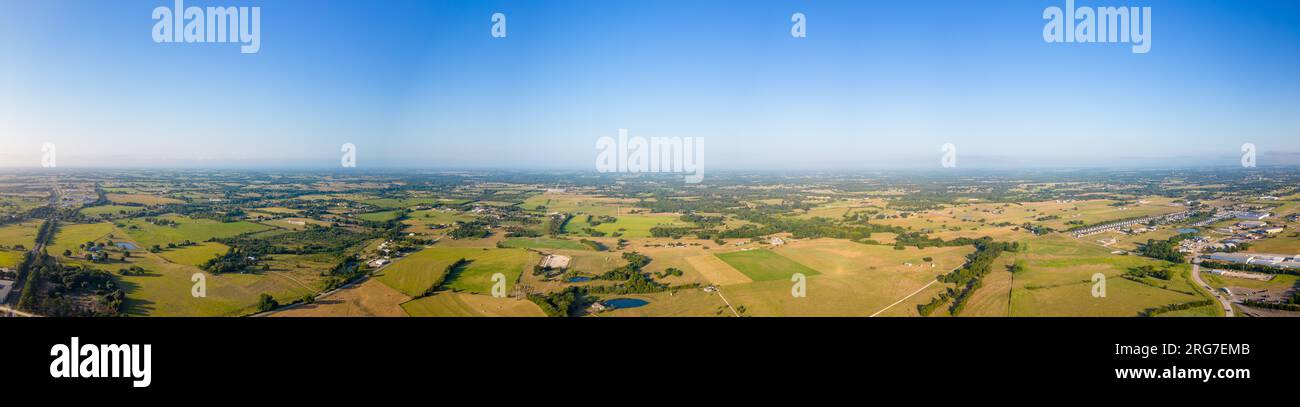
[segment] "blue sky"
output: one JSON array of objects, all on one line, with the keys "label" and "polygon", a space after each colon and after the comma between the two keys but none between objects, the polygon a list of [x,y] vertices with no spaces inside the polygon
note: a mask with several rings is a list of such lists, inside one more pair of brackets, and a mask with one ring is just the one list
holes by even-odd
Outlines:
[{"label": "blue sky", "polygon": [[[626,127],[634,137],[705,137],[707,165],[713,169],[840,169],[937,166],[942,143],[957,144],[961,163],[994,166],[1089,165],[1232,165],[1243,142],[1257,144],[1263,165],[1276,154],[1300,152],[1300,1],[1078,1],[1079,6],[1152,6],[1152,48],[1148,54],[1134,54],[1126,44],[1052,44],[1042,41],[1043,9],[1066,1],[450,1],[303,1],[189,0],[187,6],[261,6],[261,52],[242,55],[234,44],[154,44],[151,11],[172,1],[125,1],[6,1],[0,14],[0,166],[38,166],[41,142],[55,142],[60,166],[336,166],[341,143],[356,143],[361,167],[594,168],[595,141]],[[790,16],[797,11],[807,15],[808,38],[791,38]],[[490,37],[493,12],[507,14],[507,38]]]}]

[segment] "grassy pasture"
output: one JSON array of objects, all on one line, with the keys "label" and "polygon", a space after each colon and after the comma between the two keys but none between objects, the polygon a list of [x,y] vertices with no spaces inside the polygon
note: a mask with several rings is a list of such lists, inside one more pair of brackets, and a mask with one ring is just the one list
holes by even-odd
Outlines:
[{"label": "grassy pasture", "polygon": [[[288,302],[313,291],[273,273],[212,275],[189,265],[173,263],[155,254],[138,250],[124,263],[100,264],[90,263],[77,259],[62,259],[70,264],[80,264],[110,272],[122,287],[127,297],[124,306],[127,314],[137,316],[237,316],[254,312],[259,296],[264,292],[283,302]],[[195,283],[192,279],[194,274],[200,274],[204,276],[207,289],[206,296],[195,298],[190,291]],[[117,269],[138,266],[146,270],[144,275],[121,276],[116,273]]]},{"label": "grassy pasture", "polygon": [[22,223],[0,226],[0,246],[9,247],[20,245],[27,249],[33,248],[35,244],[35,238],[40,225],[42,221],[29,221]]},{"label": "grassy pasture", "polygon": [[444,283],[446,288],[457,290],[475,292],[488,292],[492,284],[491,277],[494,273],[503,273],[507,278],[507,289],[513,286],[519,275],[536,263],[538,255],[521,249],[495,249],[432,247],[420,251],[397,261],[383,270],[376,278],[381,282],[407,295],[414,297],[423,293],[446,272],[447,267],[463,257],[473,262],[456,276],[448,276]]},{"label": "grassy pasture", "polygon": [[390,211],[385,211],[368,213],[357,215],[356,217],[362,220],[368,221],[383,222],[395,219],[401,215],[401,211],[395,210]]},{"label": "grassy pasture", "polygon": [[399,317],[408,316],[400,304],[411,300],[411,298],[375,280],[371,279],[361,283],[341,289],[326,297],[318,300],[311,304],[306,304],[269,314],[276,317],[364,317],[368,316]]},{"label": "grassy pasture", "polygon": [[466,202],[461,200],[442,199],[433,197],[410,197],[408,198],[380,198],[362,199],[359,202],[384,208],[391,208],[398,209],[421,205],[446,204],[457,204]]},{"label": "grassy pasture", "polygon": [[591,250],[591,248],[576,240],[560,239],[539,237],[537,238],[507,238],[502,241],[503,247],[530,249],[556,249],[579,250]]},{"label": "grassy pasture", "polygon": [[629,208],[635,201],[613,198],[574,194],[552,194],[548,193],[534,196],[527,199],[521,204],[522,209],[533,210],[539,206],[545,206],[547,212],[557,212],[578,213],[594,215],[619,216]]},{"label": "grassy pasture", "polygon": [[[769,251],[821,273],[807,279],[806,297],[792,297],[792,284],[789,273],[779,279],[722,285],[722,293],[735,307],[746,307],[745,315],[762,316],[868,316],[884,310],[881,315],[916,315],[915,304],[930,299],[922,297],[932,292],[924,291],[893,307],[885,308],[929,285],[930,290],[935,290],[941,284],[930,284],[936,277],[964,263],[964,257],[973,250],[969,247],[953,247],[895,250],[889,246],[867,245],[839,239],[795,240]],[[645,307],[613,311],[611,315],[731,315],[729,310],[717,314],[718,307],[724,304],[718,296],[689,289],[674,296],[656,294],[645,299],[653,302]],[[925,257],[931,257],[934,266],[919,263]]]},{"label": "grassy pasture", "polygon": [[796,273],[801,273],[808,277],[819,274],[819,272],[772,251],[763,249],[751,250],[717,254],[717,257],[729,265],[743,273],[754,281],[788,280]]},{"label": "grassy pasture", "polygon": [[531,301],[506,298],[496,298],[489,295],[472,294],[451,292],[441,292],[434,295],[418,299],[401,304],[402,308],[411,316],[418,317],[473,317],[494,316],[517,317],[544,317],[545,315],[539,307]]},{"label": "grassy pasture", "polygon": [[329,227],[330,223],[325,221],[307,218],[283,218],[279,219],[268,220],[257,223],[264,225],[292,231],[299,231],[308,229],[312,225]]},{"label": "grassy pasture", "polygon": [[145,205],[158,205],[182,203],[185,202],[177,199],[145,194],[125,194],[109,193],[105,195],[110,201],[118,203],[131,203]]},{"label": "grassy pasture", "polygon": [[[680,221],[676,215],[624,215],[616,217],[617,221],[610,223],[601,223],[592,229],[605,233],[608,236],[613,236],[617,233],[626,238],[647,238],[651,237],[650,229],[658,225],[671,226],[686,226],[690,224]],[[572,234],[586,235],[581,229],[589,226],[582,214],[570,221],[565,230]]]},{"label": "grassy pasture", "polygon": [[145,249],[157,244],[165,248],[168,243],[178,243],[188,240],[195,242],[203,242],[213,238],[223,238],[272,229],[268,226],[249,222],[232,222],[226,223],[205,219],[195,219],[173,214],[168,214],[159,218],[177,222],[178,226],[160,226],[147,222],[142,219],[132,219],[121,222],[123,229]]},{"label": "grassy pasture", "polygon": [[26,252],[10,250],[0,250],[0,267],[12,268],[16,268],[21,264]]},{"label": "grassy pasture", "polygon": [[[1009,316],[1135,316],[1140,310],[1167,304],[1188,302],[1202,299],[1188,280],[1189,264],[1173,265],[1167,262],[1130,255],[1124,256],[1110,254],[1110,250],[1087,241],[1072,238],[1066,235],[1056,234],[1028,240],[1028,252],[1014,254],[1014,260],[1024,262],[1027,271],[1016,274],[1011,285]],[[1178,273],[1169,281],[1149,279],[1156,287],[1124,279],[1120,276],[1129,269],[1144,265],[1177,267]],[[1092,296],[1092,276],[1097,273],[1105,275],[1106,297],[1098,298]],[[1006,271],[994,269],[994,273]]]},{"label": "grassy pasture", "polygon": [[104,205],[102,206],[97,206],[84,208],[78,211],[79,213],[86,216],[115,215],[122,213],[130,214],[141,210],[144,208],[137,206],[113,205]]},{"label": "grassy pasture", "polygon": [[195,266],[199,266],[205,262],[227,252],[229,247],[219,243],[212,242],[202,243],[202,244],[174,249],[167,249],[157,254],[170,262],[184,265]]},{"label": "grassy pasture", "polygon": [[113,235],[120,240],[126,237],[117,232],[112,223],[106,223],[80,224],[60,224],[57,232],[46,251],[52,255],[60,255],[66,250],[70,250],[75,254],[82,252],[77,246],[89,242],[98,242],[107,239],[108,235]]},{"label": "grassy pasture", "polygon": [[410,213],[407,219],[403,220],[405,224],[412,225],[453,224],[458,221],[470,221],[475,219],[475,216],[463,212],[442,210],[432,209],[433,210],[415,211]]}]

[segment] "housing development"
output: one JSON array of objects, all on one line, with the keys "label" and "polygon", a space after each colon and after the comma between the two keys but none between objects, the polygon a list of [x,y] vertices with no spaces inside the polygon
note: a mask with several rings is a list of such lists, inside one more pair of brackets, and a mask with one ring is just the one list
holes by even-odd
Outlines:
[{"label": "housing development", "polygon": [[930,317],[949,316],[1300,316],[1300,170],[1279,167],[1262,169],[1107,170],[788,173],[719,172],[694,185],[672,175],[513,171],[13,170],[0,174],[0,296],[5,316],[517,316],[556,317],[687,316],[710,317],[791,316]]}]

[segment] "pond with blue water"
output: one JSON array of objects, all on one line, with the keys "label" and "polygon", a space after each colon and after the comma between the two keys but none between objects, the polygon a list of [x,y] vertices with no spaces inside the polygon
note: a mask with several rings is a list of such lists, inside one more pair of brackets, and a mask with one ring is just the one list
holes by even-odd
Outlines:
[{"label": "pond with blue water", "polygon": [[631,298],[618,298],[604,301],[605,305],[616,309],[627,308],[634,308],[646,305],[648,302],[643,300]]}]

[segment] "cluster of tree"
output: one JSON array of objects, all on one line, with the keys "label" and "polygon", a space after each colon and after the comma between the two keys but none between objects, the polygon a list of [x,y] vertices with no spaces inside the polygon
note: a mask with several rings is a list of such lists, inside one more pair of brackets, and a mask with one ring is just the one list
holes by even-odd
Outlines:
[{"label": "cluster of tree", "polygon": [[1281,274],[1300,275],[1300,270],[1294,269],[1272,267],[1267,265],[1259,264],[1229,263],[1206,260],[1201,263],[1201,267],[1216,269],[1222,269],[1244,271],[1271,274]]},{"label": "cluster of tree", "polygon": [[[258,263],[256,258],[238,248],[230,248],[223,254],[209,260],[200,265],[201,269],[213,274],[240,273],[246,272],[252,269]],[[269,268],[269,265],[264,265],[264,268]]]},{"label": "cluster of tree", "polygon": [[364,275],[366,271],[360,267],[361,261],[354,255],[347,257],[328,271],[323,273],[323,278],[324,291],[328,291],[342,286]]},{"label": "cluster of tree", "polygon": [[355,232],[346,228],[330,227],[312,225],[302,231],[257,237],[243,236],[228,238],[214,239],[214,241],[233,247],[237,247],[252,256],[260,256],[268,254],[292,254],[347,253],[349,248],[363,244],[371,239],[391,235],[388,230],[367,233]]},{"label": "cluster of tree", "polygon": [[122,314],[122,307],[125,297],[123,292],[109,273],[94,269],[78,267],[63,267],[54,258],[44,254],[29,254],[22,267],[27,269],[27,279],[19,300],[18,307],[41,315],[57,317],[89,317],[118,316]]},{"label": "cluster of tree", "polygon": [[1212,305],[1216,302],[1211,299],[1205,299],[1203,300],[1194,301],[1183,303],[1162,305],[1158,307],[1148,308],[1139,312],[1137,316],[1146,317],[1150,317],[1173,311],[1183,310]]},{"label": "cluster of tree", "polygon": [[170,227],[177,227],[179,224],[175,221],[170,219],[149,217],[143,220],[147,222],[157,226]]},{"label": "cluster of tree", "polygon": [[950,308],[951,315],[959,315],[969,299],[978,288],[982,287],[982,278],[990,272],[992,263],[1004,252],[1015,252],[1022,249],[1018,242],[994,242],[991,238],[985,237],[974,241],[975,252],[967,256],[967,263],[960,268],[939,277],[939,281],[958,285],[960,289],[953,297],[953,302]]},{"label": "cluster of tree", "polygon": [[486,222],[476,220],[467,222],[459,221],[456,223],[457,227],[450,232],[448,235],[454,239],[472,239],[485,238],[490,235],[490,231]]},{"label": "cluster of tree", "polygon": [[141,267],[137,266],[133,266],[129,268],[122,268],[118,270],[118,274],[124,276],[142,276],[146,274],[146,270]]},{"label": "cluster of tree", "polygon": [[1186,260],[1184,254],[1178,251],[1179,243],[1184,240],[1195,235],[1193,234],[1182,234],[1170,238],[1166,240],[1161,240],[1149,239],[1146,244],[1141,247],[1140,254],[1147,257],[1159,259],[1177,263],[1181,263]]},{"label": "cluster of tree", "polygon": [[661,278],[661,279],[670,276],[677,276],[679,277],[683,275],[683,271],[679,269],[670,267],[665,270],[661,272],[656,273],[656,277]]},{"label": "cluster of tree", "polygon": [[504,229],[506,230],[505,237],[525,237],[530,238],[543,236],[543,233],[539,231],[525,228],[520,226],[508,226]]},{"label": "cluster of tree", "polygon": [[1300,311],[1300,304],[1292,303],[1275,303],[1252,300],[1243,301],[1243,305],[1251,307],[1269,309],[1289,311]]},{"label": "cluster of tree", "polygon": [[264,293],[260,295],[259,300],[257,304],[257,312],[265,312],[273,310],[279,307],[279,303],[270,295]]},{"label": "cluster of tree", "polygon": [[420,295],[416,297],[417,299],[429,296],[440,290],[443,284],[461,273],[466,268],[470,265],[472,261],[465,258],[460,258],[455,262],[447,266],[442,274],[433,281],[427,289]]},{"label": "cluster of tree", "polygon": [[1020,273],[1026,270],[1026,266],[1024,261],[1020,260],[1008,266],[1007,265],[1007,270],[1012,273]]},{"label": "cluster of tree", "polygon": [[690,226],[668,226],[658,225],[651,228],[650,232],[653,237],[662,238],[667,237],[675,239],[679,239],[686,235],[691,233],[699,229],[698,227]]},{"label": "cluster of tree", "polygon": [[57,220],[50,218],[43,222],[38,229],[36,237],[37,246],[48,243],[50,239],[52,239],[57,229]]},{"label": "cluster of tree", "polygon": [[634,252],[623,253],[622,258],[629,263],[606,272],[596,277],[603,280],[618,281],[618,283],[612,285],[591,287],[592,292],[605,293],[617,293],[621,294],[661,292],[670,289],[668,285],[656,281],[642,269],[652,261],[650,257]]},{"label": "cluster of tree", "polygon": [[584,245],[596,251],[607,251],[608,247],[602,243],[593,240],[585,239],[580,239],[579,242]]},{"label": "cluster of tree", "polygon": [[627,252],[622,254],[622,258],[629,262],[626,265],[610,270],[596,278],[607,280],[620,281],[629,279],[635,274],[639,274],[644,266],[650,263],[651,258],[636,252]]},{"label": "cluster of tree", "polygon": [[1054,229],[1049,227],[1034,224],[1026,222],[1020,225],[1019,228],[1030,232],[1036,235],[1045,235],[1054,232]]},{"label": "cluster of tree", "polygon": [[1149,265],[1144,265],[1139,267],[1129,268],[1126,272],[1124,276],[1139,279],[1146,277],[1151,277],[1163,280],[1170,280],[1173,275],[1173,271],[1169,268],[1159,268]]},{"label": "cluster of tree", "polygon": [[601,224],[608,223],[613,223],[617,222],[617,218],[613,216],[605,215],[596,216],[590,215],[586,215],[585,220],[590,226],[597,226]]},{"label": "cluster of tree", "polygon": [[859,241],[870,238],[873,233],[905,233],[906,229],[900,227],[868,223],[857,224],[820,217],[806,219],[770,214],[757,210],[739,210],[738,218],[754,223],[716,233],[711,236],[699,236],[703,238],[721,238],[725,239],[762,237],[784,232],[791,233],[792,237],[797,239],[830,238],[846,239]]},{"label": "cluster of tree", "polygon": [[724,216],[706,216],[693,213],[688,213],[681,216],[681,220],[699,225],[706,228],[719,226],[724,222],[725,218]]},{"label": "cluster of tree", "polygon": [[582,308],[587,302],[587,292],[585,288],[571,286],[561,291],[547,294],[529,294],[527,298],[538,305],[548,317],[566,317],[580,315]]},{"label": "cluster of tree", "polygon": [[950,288],[924,304],[918,304],[917,307],[918,313],[922,316],[928,316],[930,315],[948,302],[951,298],[953,294],[953,290]]},{"label": "cluster of tree", "polygon": [[555,236],[563,234],[568,222],[572,219],[573,215],[566,213],[558,213],[550,217],[546,225],[547,229],[547,234],[551,236]]}]

